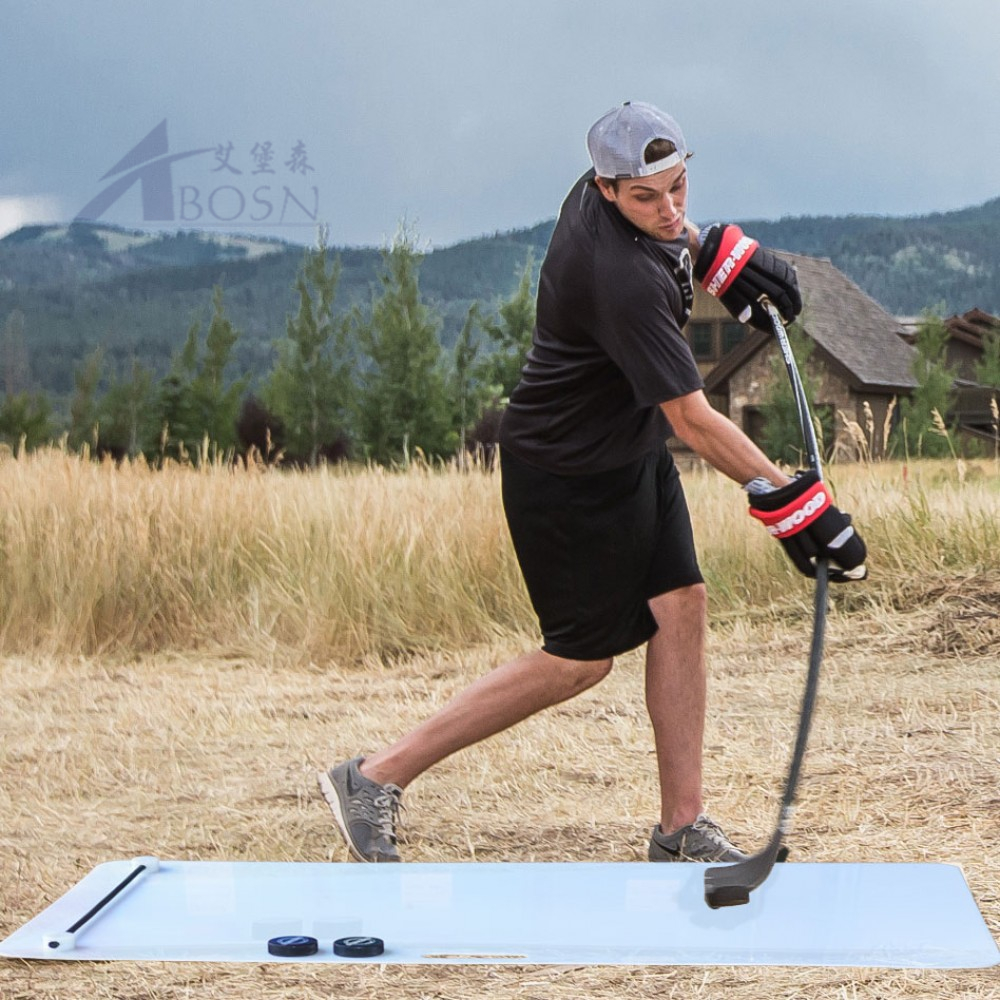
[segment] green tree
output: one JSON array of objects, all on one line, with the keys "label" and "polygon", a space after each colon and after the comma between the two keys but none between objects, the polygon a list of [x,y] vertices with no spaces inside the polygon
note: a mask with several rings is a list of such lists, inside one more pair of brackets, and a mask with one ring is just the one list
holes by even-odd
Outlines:
[{"label": "green tree", "polygon": [[483,329],[496,345],[494,351],[483,361],[478,376],[484,383],[496,387],[495,393],[506,401],[519,381],[524,363],[532,342],[536,316],[536,301],[532,286],[534,268],[533,257],[530,253],[521,273],[517,290],[512,296],[500,305],[498,318],[482,322]]},{"label": "green tree", "polygon": [[96,348],[74,372],[74,393],[70,403],[70,422],[68,440],[70,448],[81,449],[85,444],[94,445],[99,423],[99,401],[97,393],[103,376],[104,353],[102,348]]},{"label": "green tree", "polygon": [[[770,382],[761,408],[763,413],[762,448],[772,459],[791,465],[802,465],[805,461],[805,447],[796,400],[781,353],[776,349],[771,361]],[[787,329],[789,342],[798,367],[806,398],[811,409],[818,443],[821,450],[827,450],[832,445],[834,430],[833,414],[826,408],[816,405],[820,387],[819,380],[811,374],[809,368],[815,345],[814,341],[805,334],[802,325],[795,323]],[[815,428],[817,419],[820,427]]]},{"label": "green tree", "polygon": [[357,411],[359,436],[367,456],[379,463],[406,462],[417,447],[429,456],[442,456],[453,452],[458,439],[451,425],[447,380],[438,333],[439,318],[420,298],[418,275],[421,258],[410,232],[402,227],[388,249],[384,251],[380,275],[381,295],[373,303],[369,319],[358,318],[359,343],[366,359]]},{"label": "green tree", "polygon": [[170,371],[160,382],[157,388],[158,423],[163,447],[167,453],[176,458],[188,448],[197,446],[204,433],[199,433],[192,385],[197,372],[198,339],[200,332],[200,323],[196,322],[189,327],[183,348],[173,359]]},{"label": "green tree", "polygon": [[32,386],[31,366],[26,337],[26,322],[24,313],[18,308],[8,314],[0,339],[0,382],[4,391],[8,396],[17,397],[28,392]]},{"label": "green tree", "polygon": [[15,394],[6,393],[0,408],[0,439],[14,449],[19,448],[22,438],[26,449],[31,450],[49,442],[53,433],[51,404],[43,393],[20,392]]},{"label": "green tree", "polygon": [[201,325],[197,322],[190,327],[182,350],[175,358],[170,372],[161,382],[158,389],[160,427],[167,429],[168,447],[173,450],[198,448],[205,437],[223,453],[236,444],[236,422],[241,398],[249,382],[245,375],[227,384],[226,372],[240,334],[226,315],[223,290],[219,285],[213,289],[213,312],[205,337],[203,351],[200,339]]},{"label": "green tree", "polygon": [[114,377],[107,391],[98,403],[98,447],[119,456],[132,458],[145,451],[149,451],[159,431],[157,424],[153,378],[151,371],[133,357],[128,378]]},{"label": "green tree", "polygon": [[349,436],[351,414],[354,402],[353,357],[349,318],[334,316],[334,303],[341,272],[340,258],[328,267],[326,241],[323,233],[316,249],[307,251],[295,285],[299,298],[298,313],[286,320],[286,337],[278,345],[278,360],[262,393],[265,404],[280,421],[284,431],[283,447],[292,455],[304,457],[313,467],[318,463],[322,450]]},{"label": "green tree", "polygon": [[900,402],[900,419],[895,432],[895,443],[901,446],[906,456],[945,457],[951,453],[951,444],[935,427],[934,412],[945,420],[954,402],[954,387],[955,371],[947,365],[946,351],[949,334],[943,318],[926,310],[917,328],[915,341],[916,353],[912,371],[918,384],[910,397]]},{"label": "green tree", "polygon": [[981,358],[974,366],[975,379],[982,385],[996,389],[1000,389],[1000,326],[996,325],[984,333],[983,354]]},{"label": "green tree", "polygon": [[473,332],[478,320],[478,309],[475,305],[470,308],[455,347],[453,361],[452,384],[456,419],[459,430],[458,455],[463,463],[466,455],[466,436],[471,424],[478,418],[476,399],[477,382],[474,364],[479,346],[474,340]]},{"label": "green tree", "polygon": [[213,314],[206,334],[204,355],[192,386],[197,417],[203,428],[203,433],[224,452],[236,444],[236,423],[240,402],[250,380],[245,374],[226,385],[226,371],[230,364],[234,347],[241,335],[225,314],[222,288],[218,286],[213,291]]}]

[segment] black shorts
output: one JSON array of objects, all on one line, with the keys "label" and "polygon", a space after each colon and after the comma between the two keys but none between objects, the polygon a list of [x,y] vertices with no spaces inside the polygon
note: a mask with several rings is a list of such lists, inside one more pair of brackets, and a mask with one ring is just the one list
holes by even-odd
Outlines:
[{"label": "black shorts", "polygon": [[703,582],[696,555],[689,515],[678,472],[665,446],[624,467],[596,474],[567,476],[553,474],[523,463],[501,448],[502,494],[507,522],[524,579],[544,637],[543,650],[564,658],[584,660],[602,659],[632,650],[647,641],[658,629],[647,601],[659,594]]}]

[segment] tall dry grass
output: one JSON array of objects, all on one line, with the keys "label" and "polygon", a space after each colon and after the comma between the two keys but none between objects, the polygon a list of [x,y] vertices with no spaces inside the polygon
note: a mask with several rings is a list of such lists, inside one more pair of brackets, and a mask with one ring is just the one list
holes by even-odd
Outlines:
[{"label": "tall dry grass", "polygon": [[0,472],[0,652],[39,650],[60,654],[206,648],[294,648],[309,656],[354,658],[487,640],[498,629],[516,628],[526,615],[493,483],[481,476],[415,471],[399,476],[376,470],[325,470],[309,473],[289,473],[215,465],[150,468],[144,464],[98,464],[52,450],[3,462]]},{"label": "tall dry grass", "polygon": [[[417,466],[405,472],[350,468],[294,472],[206,463],[153,469],[142,463],[98,463],[52,449],[0,460],[0,655],[41,652],[53,655],[136,654],[162,650],[250,650],[324,662],[391,658],[417,651],[453,649],[535,629],[503,521],[497,473]],[[991,467],[928,463],[836,465],[830,478],[840,505],[853,513],[871,548],[869,583],[839,589],[834,598],[846,606],[899,608],[949,579],[996,575],[1000,564],[1000,475]],[[710,470],[691,470],[684,479],[717,619],[809,611],[810,591],[773,542],[747,517],[745,500],[734,484]]]}]

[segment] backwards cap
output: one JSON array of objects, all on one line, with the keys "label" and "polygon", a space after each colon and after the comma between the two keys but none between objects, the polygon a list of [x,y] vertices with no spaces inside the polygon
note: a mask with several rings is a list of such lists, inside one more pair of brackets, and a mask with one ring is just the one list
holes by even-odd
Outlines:
[{"label": "backwards cap", "polygon": [[[687,158],[687,148],[681,129],[674,119],[651,104],[640,102],[626,102],[606,112],[590,129],[587,136],[588,150],[597,175],[608,179],[624,179],[648,176],[678,165]],[[656,139],[664,139],[673,143],[677,152],[651,163],[645,163],[644,154],[649,143]]]}]

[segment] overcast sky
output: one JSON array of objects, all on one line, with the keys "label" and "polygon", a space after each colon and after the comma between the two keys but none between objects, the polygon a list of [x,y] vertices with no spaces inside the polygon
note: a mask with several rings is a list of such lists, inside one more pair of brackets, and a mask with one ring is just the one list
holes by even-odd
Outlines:
[{"label": "overcast sky", "polygon": [[[232,230],[308,242],[322,220],[334,245],[382,245],[405,217],[426,244],[441,245],[554,217],[565,192],[588,165],[583,137],[592,121],[620,100],[649,100],[676,115],[692,148],[690,216],[697,221],[847,213],[909,215],[967,207],[1000,195],[1000,3],[995,0],[630,0],[169,0],[0,0],[0,102],[0,235],[28,222],[68,221],[130,170],[137,171],[99,217],[128,227]],[[151,199],[167,190],[173,219],[162,220],[143,200],[145,183]],[[104,178],[150,132],[153,136],[117,174]]]}]

